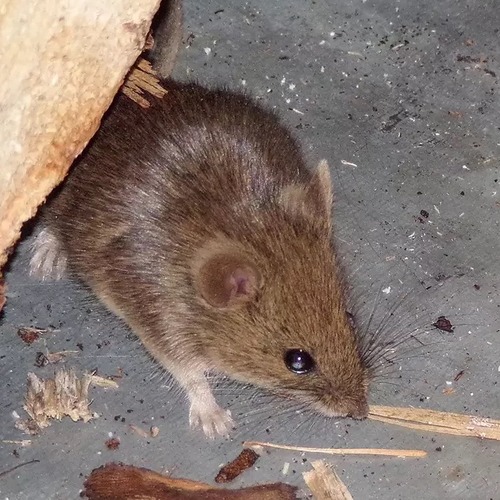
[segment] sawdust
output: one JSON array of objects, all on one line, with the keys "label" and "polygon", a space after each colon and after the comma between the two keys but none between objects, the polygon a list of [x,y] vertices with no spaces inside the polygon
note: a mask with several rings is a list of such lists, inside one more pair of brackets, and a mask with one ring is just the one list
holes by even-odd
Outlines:
[{"label": "sawdust", "polygon": [[79,378],[73,369],[63,369],[56,370],[54,378],[43,380],[33,373],[28,373],[27,390],[23,407],[30,419],[20,419],[16,421],[16,427],[28,434],[34,435],[39,434],[41,430],[52,424],[51,420],[61,420],[65,417],[69,417],[75,422],[80,420],[87,422],[97,416],[89,410],[88,390],[92,380],[92,375],[88,373]]}]

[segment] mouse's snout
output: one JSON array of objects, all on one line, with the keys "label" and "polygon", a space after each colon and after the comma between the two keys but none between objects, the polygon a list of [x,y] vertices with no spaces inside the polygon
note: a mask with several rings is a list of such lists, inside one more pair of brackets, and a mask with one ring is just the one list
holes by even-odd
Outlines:
[{"label": "mouse's snout", "polygon": [[367,400],[364,398],[362,399],[349,399],[337,400],[335,404],[329,403],[325,405],[325,401],[322,401],[318,404],[314,405],[318,412],[328,417],[347,417],[359,420],[365,419],[368,416],[369,408]]},{"label": "mouse's snout", "polygon": [[369,412],[369,408],[366,387],[355,386],[347,390],[340,390],[324,391],[315,406],[318,411],[328,417],[349,417],[357,420],[361,420],[367,417]]},{"label": "mouse's snout", "polygon": [[349,397],[343,399],[337,402],[337,404],[331,406],[331,412],[335,413],[339,416],[343,416],[352,418],[358,420],[362,420],[368,416],[369,408],[368,403],[366,398],[363,394],[362,396],[353,398]]},{"label": "mouse's snout", "polygon": [[353,402],[351,410],[348,410],[347,416],[359,420],[363,419],[368,416],[369,410],[368,402],[365,400],[357,402]]}]

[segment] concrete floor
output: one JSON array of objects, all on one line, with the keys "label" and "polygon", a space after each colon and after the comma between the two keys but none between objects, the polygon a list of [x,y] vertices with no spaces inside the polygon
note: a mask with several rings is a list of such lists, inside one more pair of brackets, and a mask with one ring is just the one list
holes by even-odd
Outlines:
[{"label": "concrete floor", "polygon": [[[220,1],[185,0],[188,46],[182,52],[176,76],[245,87],[265,103],[278,109],[314,159],[329,158],[336,188],[336,235],[360,305],[360,314],[366,318],[376,302],[376,323],[398,306],[384,326],[382,336],[418,330],[418,340],[406,342],[395,366],[373,386],[372,403],[431,408],[500,418],[500,325],[498,320],[500,271],[498,267],[500,193],[498,165],[500,155],[499,38],[500,12],[493,0],[470,2],[463,0],[412,0]],[[211,483],[220,465],[237,455],[245,438],[308,446],[419,448],[429,451],[428,458],[416,460],[346,457],[330,458],[355,499],[500,499],[500,443],[412,431],[368,421],[307,421],[267,402],[264,396],[250,400],[253,390],[221,386],[217,391],[218,399],[231,406],[239,426],[231,440],[211,443],[187,428],[187,405],[153,364],[132,335],[77,286],[68,282],[41,284],[26,276],[27,239],[19,248],[8,273],[8,303],[0,323],[0,438],[7,441],[26,438],[14,427],[13,410],[21,414],[27,372],[49,377],[55,366],[34,367],[36,351],[77,350],[66,365],[107,375],[125,371],[117,390],[92,389],[92,408],[102,416],[86,425],[65,420],[53,424],[27,448],[0,443],[0,472],[26,460],[41,460],[0,477],[0,499],[77,499],[86,474],[112,459]],[[310,469],[311,455],[274,451],[261,457],[256,466],[234,482],[235,486],[282,480],[303,487],[302,472]],[[17,329],[24,324],[52,330],[29,347],[18,338]],[[130,431],[129,424],[160,427],[160,436],[148,440]],[[453,333],[440,332],[430,325],[443,314],[456,326]],[[104,443],[111,432],[122,440],[118,451],[109,451]],[[286,476],[281,472],[286,461],[291,465]]]}]

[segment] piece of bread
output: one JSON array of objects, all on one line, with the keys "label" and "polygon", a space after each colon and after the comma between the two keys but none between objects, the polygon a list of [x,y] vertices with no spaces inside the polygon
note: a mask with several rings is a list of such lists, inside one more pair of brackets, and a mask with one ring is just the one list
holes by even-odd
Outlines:
[{"label": "piece of bread", "polygon": [[[4,0],[0,13],[0,145],[0,273],[7,260],[10,251],[18,239],[23,223],[32,217],[54,187],[62,181],[76,156],[80,154],[97,129],[103,114],[109,106],[131,66],[143,50],[153,17],[159,5],[159,0],[106,0],[74,0],[70,2],[59,0]],[[0,285],[0,310],[3,293]]]}]

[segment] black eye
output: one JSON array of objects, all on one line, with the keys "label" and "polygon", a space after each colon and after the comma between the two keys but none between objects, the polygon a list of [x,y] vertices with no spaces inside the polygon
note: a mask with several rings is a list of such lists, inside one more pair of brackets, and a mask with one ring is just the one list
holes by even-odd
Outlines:
[{"label": "black eye", "polygon": [[314,359],[312,357],[308,352],[301,349],[290,349],[285,353],[284,360],[287,367],[291,371],[297,374],[304,374],[309,372],[313,370],[315,365]]}]

